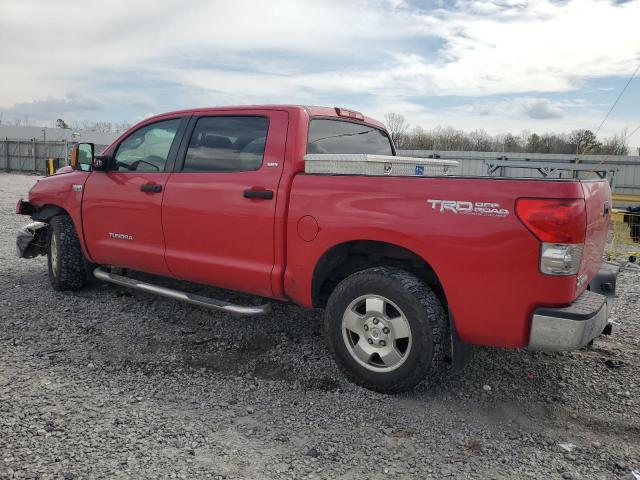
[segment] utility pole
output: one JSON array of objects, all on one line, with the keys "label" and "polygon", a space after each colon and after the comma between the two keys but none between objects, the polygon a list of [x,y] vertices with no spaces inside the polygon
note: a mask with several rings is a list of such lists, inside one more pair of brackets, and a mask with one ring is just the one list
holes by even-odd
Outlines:
[{"label": "utility pole", "polygon": [[38,174],[37,165],[36,146],[36,140],[34,137],[32,140],[32,151],[33,169],[34,173]]},{"label": "utility pole", "polygon": [[11,169],[10,170],[10,165],[9,146],[9,141],[8,137],[5,137],[4,145],[5,145],[6,166],[6,172],[9,173]]},{"label": "utility pole", "polygon": [[45,150],[45,158],[48,158],[49,154],[49,150],[48,146],[46,142],[46,128],[43,128],[42,131],[43,135],[43,139]]}]

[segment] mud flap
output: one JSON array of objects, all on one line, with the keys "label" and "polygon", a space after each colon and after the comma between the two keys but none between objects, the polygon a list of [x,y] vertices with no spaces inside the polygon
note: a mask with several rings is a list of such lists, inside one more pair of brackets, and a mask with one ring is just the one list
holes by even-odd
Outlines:
[{"label": "mud flap", "polygon": [[459,337],[456,330],[452,312],[449,308],[448,312],[450,323],[451,350],[450,354],[451,358],[451,369],[453,374],[461,372],[470,361],[474,352],[474,346],[463,342]]}]

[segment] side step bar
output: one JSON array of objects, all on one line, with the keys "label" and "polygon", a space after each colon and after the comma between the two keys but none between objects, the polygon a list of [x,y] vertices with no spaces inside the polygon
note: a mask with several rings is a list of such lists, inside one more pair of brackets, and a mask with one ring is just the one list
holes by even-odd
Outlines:
[{"label": "side step bar", "polygon": [[210,308],[241,316],[253,316],[266,313],[269,309],[269,304],[254,307],[237,305],[222,301],[198,295],[187,293],[164,287],[147,283],[134,279],[107,272],[98,266],[93,272],[94,276],[100,280],[126,287],[192,304]]}]

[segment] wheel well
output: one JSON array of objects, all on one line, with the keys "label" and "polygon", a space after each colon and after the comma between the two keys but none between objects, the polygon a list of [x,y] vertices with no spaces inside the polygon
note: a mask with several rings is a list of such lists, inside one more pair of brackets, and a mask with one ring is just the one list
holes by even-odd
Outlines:
[{"label": "wheel well", "polygon": [[61,207],[52,204],[48,204],[37,210],[32,216],[31,216],[33,220],[47,222],[53,217],[60,214],[68,214],[68,212]]},{"label": "wheel well", "polygon": [[378,266],[392,266],[411,272],[432,288],[446,310],[447,306],[446,298],[441,283],[432,267],[422,257],[407,249],[387,242],[358,240],[344,243],[333,247],[323,255],[316,266],[312,282],[312,294],[313,306],[321,308],[325,306],[333,290],[343,279],[356,272]]}]

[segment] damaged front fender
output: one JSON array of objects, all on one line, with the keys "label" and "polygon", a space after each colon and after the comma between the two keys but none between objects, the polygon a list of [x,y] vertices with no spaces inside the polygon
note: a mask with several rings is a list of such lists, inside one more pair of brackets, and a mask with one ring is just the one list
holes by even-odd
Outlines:
[{"label": "damaged front fender", "polygon": [[17,256],[21,258],[33,258],[39,255],[45,255],[47,250],[47,238],[48,224],[43,222],[34,222],[20,228],[16,240]]}]

